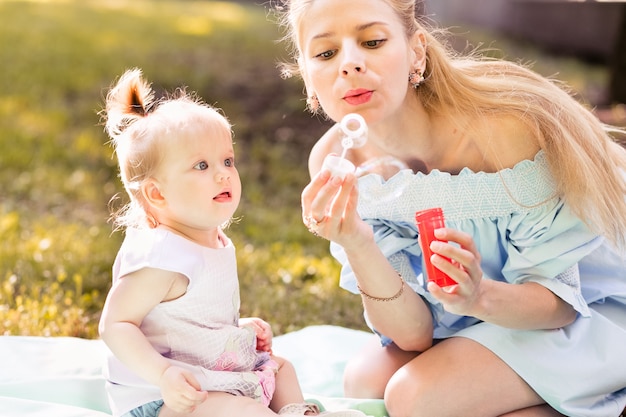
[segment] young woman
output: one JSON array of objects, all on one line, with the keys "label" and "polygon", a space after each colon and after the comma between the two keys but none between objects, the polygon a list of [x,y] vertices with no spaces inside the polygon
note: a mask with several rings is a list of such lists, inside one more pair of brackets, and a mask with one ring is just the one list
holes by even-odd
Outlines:
[{"label": "young woman", "polygon": [[[309,107],[338,122],[348,113],[359,113],[369,126],[368,144],[347,154],[356,165],[388,155],[410,166],[389,178],[376,174],[341,179],[320,168],[326,155],[341,152],[340,129],[333,126],[311,150],[309,167],[312,179],[302,194],[303,219],[311,231],[332,241],[331,251],[343,265],[341,286],[361,295],[368,324],[380,338],[352,361],[345,373],[346,396],[384,398],[390,417],[443,416],[618,416],[626,404],[626,263],[623,258],[626,238],[626,152],[611,136],[624,133],[603,124],[556,83],[512,62],[456,54],[415,19],[415,0],[283,0],[279,12],[293,51],[293,64],[285,66],[286,73],[300,75],[305,83]],[[430,261],[458,284],[444,289],[426,280],[414,213],[432,207],[442,207],[447,226],[436,230]]]},{"label": "young woman", "polygon": [[[319,415],[319,407],[304,402],[293,366],[287,360],[271,355],[272,333],[269,324],[258,318],[239,319],[240,298],[234,246],[223,230],[237,209],[241,195],[241,184],[236,166],[230,124],[218,111],[184,92],[160,101],[154,101],[153,93],[138,69],[126,72],[108,94],[106,104],[106,128],[112,140],[119,162],[121,178],[131,201],[116,219],[118,226],[126,228],[126,236],[113,266],[113,285],[105,303],[100,323],[100,334],[112,353],[106,365],[107,387],[114,416],[137,417],[202,416],[206,417]],[[364,417],[360,411],[348,410],[321,414],[339,417]]]}]

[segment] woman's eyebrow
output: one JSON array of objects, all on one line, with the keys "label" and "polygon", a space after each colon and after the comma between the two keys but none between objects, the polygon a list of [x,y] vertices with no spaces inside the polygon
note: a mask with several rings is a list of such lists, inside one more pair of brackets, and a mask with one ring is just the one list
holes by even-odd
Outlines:
[{"label": "woman's eyebrow", "polygon": [[[379,21],[373,21],[356,26],[356,30],[358,31],[362,31],[367,29],[373,26],[380,25],[384,26],[388,26],[388,23]],[[330,37],[332,36],[334,32],[324,32],[316,35],[311,38],[314,40]]]}]

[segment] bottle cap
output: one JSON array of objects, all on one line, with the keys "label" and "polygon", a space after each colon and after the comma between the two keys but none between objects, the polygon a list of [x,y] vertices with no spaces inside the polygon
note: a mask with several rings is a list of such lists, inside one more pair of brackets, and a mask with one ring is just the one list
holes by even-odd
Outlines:
[{"label": "bottle cap", "polygon": [[435,207],[437,208],[432,208],[419,211],[415,212],[415,219],[418,224],[424,222],[433,221],[431,220],[441,219],[441,227],[443,227],[443,210],[439,207]]},{"label": "bottle cap", "polygon": [[322,170],[326,169],[329,170],[334,177],[340,177],[342,180],[349,173],[355,173],[356,167],[351,162],[339,156],[333,155],[327,155],[323,163]]}]

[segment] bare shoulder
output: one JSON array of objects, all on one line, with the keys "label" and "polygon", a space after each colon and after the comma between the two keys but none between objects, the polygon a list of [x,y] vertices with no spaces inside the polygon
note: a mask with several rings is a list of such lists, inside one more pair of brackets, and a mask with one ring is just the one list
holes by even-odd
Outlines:
[{"label": "bare shoulder", "polygon": [[324,160],[327,155],[332,153],[341,154],[342,150],[339,130],[338,125],[334,125],[317,141],[311,150],[308,161],[309,171],[311,178],[315,176],[321,169]]},{"label": "bare shoulder", "polygon": [[123,277],[118,281],[124,290],[137,295],[141,294],[143,298],[150,298],[155,305],[162,301],[166,301],[178,298],[186,292],[189,281],[187,277],[177,272],[157,268],[145,267],[129,274]]},{"label": "bare shoulder", "polygon": [[513,117],[497,117],[490,124],[490,131],[484,136],[489,139],[485,144],[486,156],[491,162],[494,168],[498,169],[507,168],[511,168],[521,161],[528,160],[532,160],[540,150],[540,140],[524,121]]},{"label": "bare shoulder", "polygon": [[186,290],[186,285],[181,275],[175,272],[152,268],[142,268],[120,278],[115,282],[108,295],[103,309],[100,326],[101,332],[106,330],[112,324],[118,322],[131,322],[139,326],[150,311],[161,302],[177,298],[184,294]]}]

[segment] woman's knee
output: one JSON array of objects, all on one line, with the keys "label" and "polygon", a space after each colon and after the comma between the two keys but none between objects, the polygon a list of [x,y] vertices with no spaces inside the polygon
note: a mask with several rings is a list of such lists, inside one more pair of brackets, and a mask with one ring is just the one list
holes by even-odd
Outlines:
[{"label": "woman's knee", "polygon": [[416,356],[416,352],[406,352],[401,350],[392,344],[383,348],[377,339],[366,346],[355,358],[348,362],[344,374],[344,394],[349,397],[356,398],[383,398],[386,387],[389,380],[396,371]]},{"label": "woman's knee", "polygon": [[404,369],[400,369],[388,382],[384,394],[385,405],[390,417],[417,417],[426,416],[431,417],[437,414],[432,414],[433,410],[429,407],[436,399],[432,397],[431,392],[429,392],[430,386],[418,373],[414,372],[409,373]]},{"label": "woman's knee", "polygon": [[343,382],[344,390],[344,396],[352,398],[377,398],[382,399],[387,381],[386,379],[381,379],[381,374],[377,371],[379,366],[372,366],[362,357],[357,357],[348,362],[344,372]]}]

